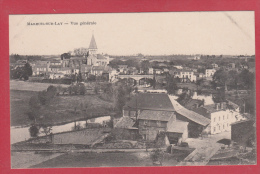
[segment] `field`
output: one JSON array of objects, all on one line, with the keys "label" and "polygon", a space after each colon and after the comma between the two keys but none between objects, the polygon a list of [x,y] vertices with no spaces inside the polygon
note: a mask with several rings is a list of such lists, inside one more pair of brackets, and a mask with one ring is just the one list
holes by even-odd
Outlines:
[{"label": "field", "polygon": [[10,93],[10,108],[11,126],[17,126],[26,125],[29,123],[30,123],[27,115],[26,114],[29,110],[29,103],[30,97],[37,94],[37,92],[33,91],[25,91],[11,90]]},{"label": "field", "polygon": [[[43,83],[27,82],[24,81],[10,80],[10,89],[13,90],[31,91],[39,91],[46,90],[50,85],[57,86],[57,84]],[[68,85],[66,85],[62,84],[61,86],[66,87],[70,86]]]},{"label": "field", "polygon": [[[111,110],[112,104],[111,102],[107,102],[101,99],[95,95],[84,95],[86,96],[78,95],[73,96],[57,96],[53,99],[52,99],[50,103],[45,106],[42,106],[40,110],[38,111],[38,115],[36,115],[38,123],[42,123],[50,125],[54,125],[71,122],[71,121],[78,120],[97,115],[102,114],[109,114]],[[11,104],[11,126],[23,126],[28,125],[32,122],[28,119],[27,113],[29,110],[29,101],[30,97],[38,93],[34,91],[30,91],[10,90]],[[81,111],[87,109],[83,112]]]}]

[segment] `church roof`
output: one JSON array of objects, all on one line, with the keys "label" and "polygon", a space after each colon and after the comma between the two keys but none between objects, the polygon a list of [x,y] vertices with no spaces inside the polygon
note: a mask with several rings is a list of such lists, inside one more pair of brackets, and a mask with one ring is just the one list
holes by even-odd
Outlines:
[{"label": "church roof", "polygon": [[94,35],[92,35],[91,42],[90,41],[89,49],[97,49],[96,41],[95,40]]}]

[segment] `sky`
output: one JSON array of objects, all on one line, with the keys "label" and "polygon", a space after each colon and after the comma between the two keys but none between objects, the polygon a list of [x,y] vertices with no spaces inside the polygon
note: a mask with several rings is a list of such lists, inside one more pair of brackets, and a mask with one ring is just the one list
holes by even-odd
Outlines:
[{"label": "sky", "polygon": [[[9,15],[9,42],[10,54],[33,55],[58,55],[81,47],[88,48],[93,33],[100,53],[115,55],[131,55],[141,53],[147,55],[193,54],[238,55],[251,55],[255,54],[255,20],[253,11],[239,11],[231,12],[162,12],[140,13],[111,13],[79,14],[23,15]],[[61,25],[28,25],[28,22],[32,23],[41,22],[43,23],[48,22],[64,23]],[[81,22],[95,22],[97,25],[80,25]],[[78,25],[72,25],[71,22],[78,22]]]}]

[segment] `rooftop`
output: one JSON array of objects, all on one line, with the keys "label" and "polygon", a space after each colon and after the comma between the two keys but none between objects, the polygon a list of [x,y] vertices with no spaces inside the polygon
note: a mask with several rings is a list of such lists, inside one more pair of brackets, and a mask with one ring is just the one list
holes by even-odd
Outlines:
[{"label": "rooftop", "polygon": [[187,118],[192,121],[204,126],[208,125],[210,123],[210,119],[207,118],[202,115],[199,114],[193,111],[187,109],[181,105],[175,100],[173,96],[169,96],[169,97],[176,112],[181,115]]},{"label": "rooftop", "polygon": [[143,111],[142,111],[140,115],[139,114],[138,119],[148,120],[169,121],[171,118],[175,116],[174,112],[164,111],[155,111],[149,110],[145,110]]},{"label": "rooftop", "polygon": [[125,106],[124,108],[134,108],[150,110],[157,110],[170,111],[174,111],[174,109],[169,98],[167,94],[154,94],[144,93],[140,93],[129,101]]}]

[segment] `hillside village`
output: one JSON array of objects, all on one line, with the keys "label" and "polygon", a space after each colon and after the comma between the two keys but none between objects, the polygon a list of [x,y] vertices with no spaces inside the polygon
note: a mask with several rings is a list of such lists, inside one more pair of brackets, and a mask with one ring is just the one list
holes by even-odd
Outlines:
[{"label": "hillside village", "polygon": [[[11,89],[18,93],[23,84],[48,85],[46,90],[38,91],[27,99],[29,112],[24,113],[30,127],[30,136],[24,141],[12,143],[12,151],[40,150],[64,152],[72,151],[81,152],[112,152],[119,150],[126,152],[148,152],[153,155],[150,165],[163,165],[173,159],[177,160],[171,165],[196,165],[236,163],[243,164],[251,164],[255,162],[256,145],[255,132],[256,123],[255,102],[255,77],[255,60],[254,56],[203,55],[147,56],[141,54],[130,56],[116,56],[99,53],[97,44],[93,34],[87,49],[76,49],[72,52],[62,54],[58,57],[49,58],[40,56],[36,59],[28,56],[11,55],[10,71]],[[55,132],[54,127],[63,124],[71,123],[70,128],[61,132]],[[184,157],[176,157],[180,152],[187,153]],[[18,125],[22,126],[20,120],[16,120]],[[161,154],[167,154],[165,158],[161,158]]]}]

